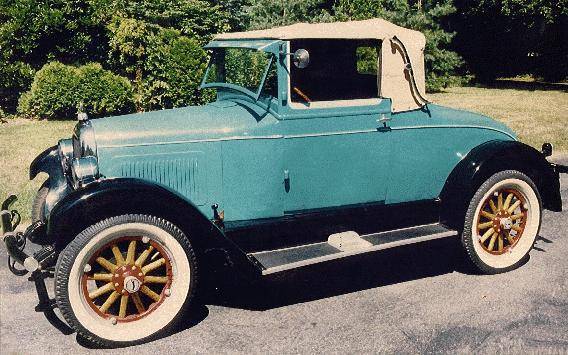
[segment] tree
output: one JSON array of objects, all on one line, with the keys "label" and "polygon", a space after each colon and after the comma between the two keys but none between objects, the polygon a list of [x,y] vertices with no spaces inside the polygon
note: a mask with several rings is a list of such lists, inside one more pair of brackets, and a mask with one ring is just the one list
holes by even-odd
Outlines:
[{"label": "tree", "polygon": [[43,66],[48,60],[56,60],[67,63],[94,61],[102,61],[106,57],[107,47],[104,26],[94,15],[95,9],[90,1],[84,0],[0,0],[0,105],[10,112],[14,112],[19,94],[28,89],[32,81],[34,72]]},{"label": "tree", "polygon": [[250,6],[245,7],[245,13],[248,19],[248,29],[262,29],[279,26],[287,25],[298,22],[315,22],[332,21],[331,10],[333,6],[333,1],[319,0],[252,0]]},{"label": "tree", "polygon": [[479,80],[486,81],[501,76],[511,76],[528,73],[539,75],[548,80],[561,80],[568,77],[568,10],[568,0],[512,0],[508,1],[494,0],[454,0],[458,10],[449,24],[458,32],[455,42],[455,49],[463,55],[470,69]]},{"label": "tree", "polygon": [[115,17],[109,25],[110,43],[109,61],[113,70],[127,77],[134,83],[137,111],[164,108],[169,108],[201,103],[208,99],[208,95],[202,96],[197,90],[206,65],[206,54],[198,40],[183,35],[178,31],[131,18]]},{"label": "tree", "polygon": [[378,17],[392,22],[398,25],[423,32],[426,37],[425,59],[426,73],[426,85],[428,91],[437,91],[449,86],[460,84],[463,80],[459,72],[462,65],[462,60],[458,54],[448,48],[455,34],[444,30],[441,26],[441,21],[455,11],[450,0],[442,0],[434,2],[417,1],[410,4],[407,0],[338,0],[334,7],[334,18],[341,21],[352,20],[360,20]]}]

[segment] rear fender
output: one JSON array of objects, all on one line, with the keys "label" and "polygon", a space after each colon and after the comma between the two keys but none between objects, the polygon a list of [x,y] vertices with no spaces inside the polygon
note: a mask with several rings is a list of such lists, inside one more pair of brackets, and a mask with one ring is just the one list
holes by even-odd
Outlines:
[{"label": "rear fender", "polygon": [[244,252],[225,236],[224,232],[198,210],[193,203],[169,188],[144,180],[133,178],[117,178],[97,181],[71,193],[63,198],[53,209],[49,217],[47,229],[47,237],[55,246],[60,251],[78,234],[89,226],[109,217],[127,214],[145,214],[163,218],[179,227],[189,238],[198,256],[214,250],[223,250],[231,262],[245,268],[253,266]]},{"label": "rear fender", "polygon": [[440,219],[442,223],[459,230],[463,229],[464,218],[471,199],[480,185],[494,173],[505,170],[518,170],[531,178],[537,187],[541,196],[544,209],[555,211],[562,211],[562,204],[559,187],[559,178],[558,174],[551,165],[539,151],[523,143],[516,141],[505,141],[495,140],[480,145],[471,150],[458,164],[450,174],[440,195],[441,211]]}]

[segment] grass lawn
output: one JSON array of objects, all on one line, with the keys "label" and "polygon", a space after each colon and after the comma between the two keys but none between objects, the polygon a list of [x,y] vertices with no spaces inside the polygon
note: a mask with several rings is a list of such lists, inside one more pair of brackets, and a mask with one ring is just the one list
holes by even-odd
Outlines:
[{"label": "grass lawn", "polygon": [[9,119],[8,123],[0,124],[0,199],[4,200],[10,192],[18,195],[19,199],[14,206],[22,215],[23,221],[30,220],[31,205],[36,192],[47,176],[44,172],[32,182],[28,178],[30,162],[41,152],[57,143],[59,139],[71,137],[75,121],[36,121],[20,119]]},{"label": "grass lawn", "polygon": [[[539,149],[543,141],[553,142],[557,151],[568,153],[568,93],[558,90],[493,89],[470,87],[448,89],[447,92],[429,95],[430,99],[435,103],[482,113],[500,120],[512,128],[519,136],[521,140]],[[70,137],[75,121],[32,121],[21,119],[13,119],[5,124],[0,124],[0,198],[4,198],[11,192],[17,194],[20,199],[15,206],[22,214],[24,221],[29,220],[31,204],[36,191],[44,180],[41,176],[30,182],[28,178],[29,165],[36,155],[48,147],[56,144],[59,139]]]},{"label": "grass lawn", "polygon": [[552,142],[557,152],[568,153],[568,97],[568,84],[565,91],[555,90],[530,90],[465,87],[448,89],[447,92],[427,95],[429,99],[438,104],[478,112],[499,120],[507,125],[518,134],[520,140],[540,150],[542,142]]}]

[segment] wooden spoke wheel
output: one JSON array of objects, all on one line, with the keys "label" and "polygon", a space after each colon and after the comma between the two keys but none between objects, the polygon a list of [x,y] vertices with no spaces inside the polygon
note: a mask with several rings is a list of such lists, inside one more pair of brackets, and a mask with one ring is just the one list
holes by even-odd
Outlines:
[{"label": "wooden spoke wheel", "polygon": [[82,277],[82,290],[86,301],[97,314],[104,318],[114,318],[118,322],[136,321],[154,311],[171,293],[172,275],[171,263],[167,254],[157,242],[151,240],[147,237],[124,237],[113,241],[101,247],[91,258],[84,268],[84,273]]},{"label": "wooden spoke wheel", "polygon": [[534,244],[540,227],[541,217],[541,200],[538,190],[533,182],[527,175],[515,170],[506,170],[494,174],[479,187],[470,202],[465,218],[462,236],[462,243],[473,264],[481,271],[485,273],[497,273],[511,270],[519,266],[528,259],[528,255]]},{"label": "wooden spoke wheel", "polygon": [[489,195],[483,203],[479,214],[476,226],[480,244],[487,252],[498,255],[507,252],[516,245],[520,238],[522,237],[527,219],[528,210],[528,206],[525,199],[520,191],[510,188],[496,191]]},{"label": "wooden spoke wheel", "polygon": [[67,323],[88,341],[105,346],[121,346],[137,344],[166,334],[181,318],[195,296],[197,262],[189,240],[182,231],[167,221],[148,215],[123,215],[102,221],[87,228],[72,241],[60,254],[55,273],[55,292],[57,304]]}]

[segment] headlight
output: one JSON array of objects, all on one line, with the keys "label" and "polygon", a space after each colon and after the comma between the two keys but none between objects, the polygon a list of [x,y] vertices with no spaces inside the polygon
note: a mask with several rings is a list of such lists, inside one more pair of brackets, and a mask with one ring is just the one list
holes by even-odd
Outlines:
[{"label": "headlight", "polygon": [[93,156],[88,156],[83,158],[74,158],[72,162],[72,166],[73,180],[76,188],[83,186],[98,179],[99,175],[97,159]]},{"label": "headlight", "polygon": [[73,159],[73,143],[72,139],[61,139],[58,144],[58,151],[64,174],[66,175],[70,172],[72,159]]},{"label": "headlight", "polygon": [[73,152],[74,158],[80,158],[90,156],[97,157],[97,147],[95,137],[94,129],[91,124],[91,121],[79,121],[75,127],[73,138]]}]

